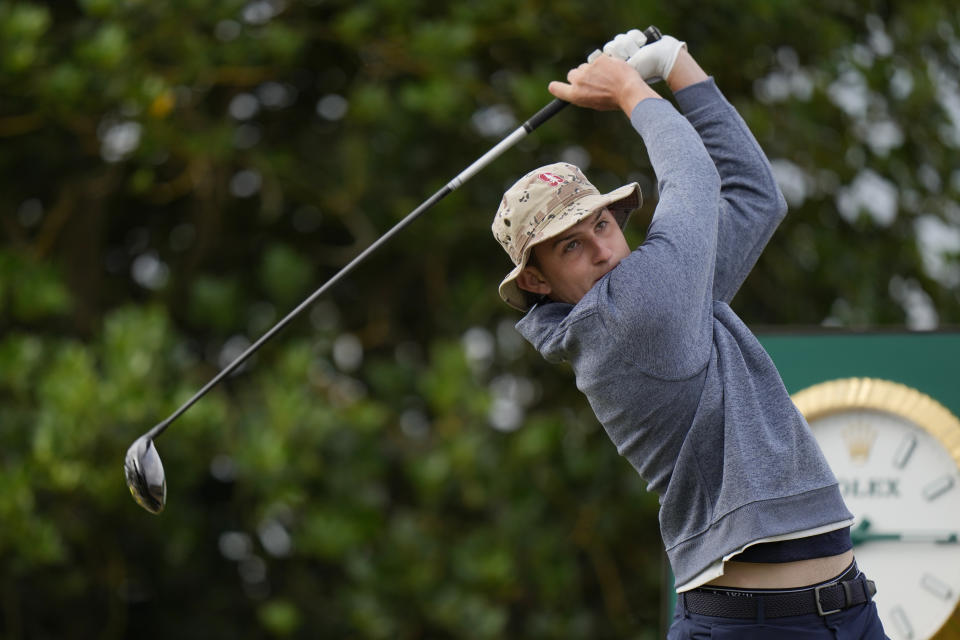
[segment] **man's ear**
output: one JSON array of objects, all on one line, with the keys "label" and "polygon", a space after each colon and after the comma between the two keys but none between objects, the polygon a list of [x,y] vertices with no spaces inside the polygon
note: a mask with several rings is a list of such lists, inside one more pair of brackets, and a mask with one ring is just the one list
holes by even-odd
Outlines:
[{"label": "man's ear", "polygon": [[542,273],[535,267],[531,266],[526,266],[517,277],[516,281],[519,288],[525,291],[540,295],[549,295],[551,288],[544,278]]}]

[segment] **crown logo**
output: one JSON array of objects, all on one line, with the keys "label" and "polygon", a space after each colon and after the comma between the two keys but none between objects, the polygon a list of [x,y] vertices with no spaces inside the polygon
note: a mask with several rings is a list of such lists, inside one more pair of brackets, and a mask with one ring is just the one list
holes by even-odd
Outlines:
[{"label": "crown logo", "polygon": [[868,422],[860,420],[849,424],[844,430],[842,436],[848,448],[851,460],[857,464],[864,464],[868,459],[877,436],[874,428]]}]

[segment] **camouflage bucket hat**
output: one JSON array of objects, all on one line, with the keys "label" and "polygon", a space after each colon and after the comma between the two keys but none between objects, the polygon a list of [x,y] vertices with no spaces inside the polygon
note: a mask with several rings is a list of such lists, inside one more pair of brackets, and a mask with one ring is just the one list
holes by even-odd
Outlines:
[{"label": "camouflage bucket hat", "polygon": [[526,294],[517,286],[516,279],[526,266],[534,246],[562,233],[591,214],[605,207],[609,208],[620,227],[624,226],[630,214],[641,205],[642,197],[638,183],[629,184],[602,195],[586,178],[579,168],[568,163],[555,163],[538,168],[525,175],[506,191],[492,225],[492,233],[516,266],[499,285],[499,294],[506,303],[522,312],[529,309]]}]

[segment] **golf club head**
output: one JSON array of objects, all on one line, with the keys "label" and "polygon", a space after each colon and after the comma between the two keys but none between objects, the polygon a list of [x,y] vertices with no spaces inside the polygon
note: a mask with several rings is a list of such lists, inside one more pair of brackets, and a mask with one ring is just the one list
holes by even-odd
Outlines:
[{"label": "golf club head", "polygon": [[124,465],[126,481],[130,491],[136,502],[149,512],[156,514],[160,513],[165,506],[166,490],[165,475],[161,461],[152,439],[142,435],[127,450]]}]

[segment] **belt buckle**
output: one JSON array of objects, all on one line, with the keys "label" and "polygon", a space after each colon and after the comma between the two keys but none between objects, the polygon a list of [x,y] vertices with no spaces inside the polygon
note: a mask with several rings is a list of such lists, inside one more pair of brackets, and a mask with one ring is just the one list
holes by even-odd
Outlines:
[{"label": "belt buckle", "polygon": [[827,611],[824,611],[820,599],[820,594],[822,590],[831,587],[837,586],[838,583],[830,583],[832,584],[818,586],[814,587],[814,596],[817,612],[822,617],[843,611],[842,607]]}]

